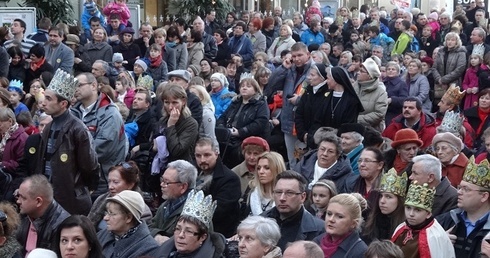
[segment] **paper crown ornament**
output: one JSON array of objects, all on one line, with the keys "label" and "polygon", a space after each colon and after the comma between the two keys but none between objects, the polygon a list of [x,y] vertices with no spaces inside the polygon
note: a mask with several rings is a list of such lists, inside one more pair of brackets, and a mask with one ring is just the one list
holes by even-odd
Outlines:
[{"label": "paper crown ornament", "polygon": [[407,184],[408,180],[406,172],[405,172],[400,176],[398,176],[396,171],[393,167],[387,172],[383,174],[382,174],[379,192],[386,192],[391,193],[397,195],[401,197],[405,197],[406,195]]},{"label": "paper crown ornament", "polygon": [[19,80],[18,80],[15,79],[10,81],[8,88],[9,91],[14,91],[18,92],[22,94],[23,92],[23,83]]},{"label": "paper crown ornament", "polygon": [[253,78],[253,75],[251,73],[245,72],[240,75],[240,81],[239,79],[240,83],[243,79],[248,78]]},{"label": "paper crown ornament", "polygon": [[477,55],[481,57],[482,58],[483,58],[485,50],[485,46],[483,44],[481,45],[475,45],[474,44],[473,49],[471,54],[473,55]]},{"label": "paper crown ornament", "polygon": [[137,81],[137,87],[142,87],[148,90],[153,90],[153,81],[152,77],[148,75],[143,75],[145,76],[139,76],[138,80]]},{"label": "paper crown ornament", "polygon": [[461,128],[463,125],[464,117],[458,113],[457,113],[453,111],[446,111],[442,120],[441,124],[437,129],[438,132],[449,132],[459,136]]},{"label": "paper crown ornament", "polygon": [[356,18],[360,18],[360,14],[358,9],[354,9],[352,12],[351,16],[353,19]]},{"label": "paper crown ornament", "polygon": [[195,218],[202,222],[209,228],[212,222],[213,215],[217,205],[215,200],[214,202],[211,195],[205,196],[204,195],[203,191],[197,191],[193,189],[189,193],[186,201],[183,208],[181,215],[187,215]]},{"label": "paper crown ornament", "polygon": [[413,181],[410,185],[406,196],[405,205],[406,205],[422,209],[431,212],[433,204],[435,192],[435,188],[430,188],[427,183],[422,184],[424,185],[417,184],[417,181]]},{"label": "paper crown ornament", "polygon": [[461,91],[460,92],[460,87],[455,85],[456,84],[451,84],[445,93],[442,98],[443,99],[447,102],[452,102],[449,104],[459,105],[459,104],[464,97],[466,92],[465,90]]},{"label": "paper crown ornament", "polygon": [[344,20],[342,16],[338,16],[336,19],[336,23],[339,27],[344,25]]},{"label": "paper crown ornament", "polygon": [[78,80],[72,75],[60,69],[57,69],[53,77],[53,78],[47,88],[48,89],[53,91],[58,95],[70,101],[73,97],[76,89],[78,85]]},{"label": "paper crown ornament", "polygon": [[475,159],[473,155],[469,160],[469,161],[464,174],[462,180],[476,185],[481,187],[490,189],[490,165],[487,159],[485,159],[479,164],[475,164]]}]

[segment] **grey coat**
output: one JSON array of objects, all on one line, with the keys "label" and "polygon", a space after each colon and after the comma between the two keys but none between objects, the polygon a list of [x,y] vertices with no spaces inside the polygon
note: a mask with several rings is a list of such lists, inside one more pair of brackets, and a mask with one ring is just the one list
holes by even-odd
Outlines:
[{"label": "grey coat", "polygon": [[141,223],[136,231],[128,237],[116,241],[114,234],[109,231],[105,229],[97,233],[97,236],[102,248],[102,252],[105,257],[113,257],[136,258],[142,256],[147,255],[151,253],[159,247],[157,243],[150,234],[149,230],[145,222]]},{"label": "grey coat", "polygon": [[[464,73],[467,67],[466,52],[466,47],[461,47],[454,49],[448,51],[446,47],[445,47],[439,51],[434,64],[434,79],[436,83],[440,80],[442,84],[448,85],[452,83],[456,83],[456,85],[461,85]],[[447,52],[447,58],[445,57]]]},{"label": "grey coat", "polygon": [[[424,113],[431,113],[432,103],[429,97],[430,86],[427,77],[424,75],[419,73],[411,78],[410,79],[410,84],[408,85],[409,89],[409,93],[408,96],[415,97],[419,99],[422,103],[422,108]],[[403,80],[407,81],[405,80],[408,73],[404,76]]]}]

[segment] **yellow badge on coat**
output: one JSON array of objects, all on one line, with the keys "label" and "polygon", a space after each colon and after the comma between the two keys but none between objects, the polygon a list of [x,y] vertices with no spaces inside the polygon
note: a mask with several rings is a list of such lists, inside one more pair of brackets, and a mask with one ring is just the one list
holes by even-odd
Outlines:
[{"label": "yellow badge on coat", "polygon": [[61,154],[60,157],[60,159],[62,162],[66,162],[68,159],[68,155],[66,154]]},{"label": "yellow badge on coat", "polygon": [[36,153],[36,149],[34,147],[30,147],[32,148],[29,148],[29,153],[31,154],[35,154]]}]

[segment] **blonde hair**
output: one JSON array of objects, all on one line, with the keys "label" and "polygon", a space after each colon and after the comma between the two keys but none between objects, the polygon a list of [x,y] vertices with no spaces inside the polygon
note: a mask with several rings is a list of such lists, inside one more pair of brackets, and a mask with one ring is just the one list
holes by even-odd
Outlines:
[{"label": "blonde hair", "polygon": [[[276,176],[286,170],[285,162],[281,154],[273,151],[268,152],[266,151],[261,154],[257,159],[257,164],[262,159],[267,159],[269,164],[268,165],[274,179],[274,180],[266,185],[262,185],[259,180],[258,176],[255,176],[253,180],[253,186],[257,187],[260,193],[260,195],[266,198],[272,198],[272,190],[275,184],[275,180]],[[265,192],[268,188],[270,192]]]},{"label": "blonde hair", "polygon": [[205,104],[211,103],[211,98],[205,87],[201,85],[194,84],[189,86],[189,89],[193,89],[197,91],[198,92],[198,96],[201,101],[201,103],[204,107]]},{"label": "blonde hair", "polygon": [[162,36],[166,38],[167,36],[166,30],[163,28],[159,28],[157,29],[153,32],[153,36],[155,37],[160,36]]},{"label": "blonde hair", "polygon": [[446,34],[444,42],[444,47],[447,47],[447,40],[450,38],[456,39],[456,44],[455,48],[458,48],[462,46],[462,42],[461,39],[457,33],[453,32],[450,32]]},{"label": "blonde hair", "polygon": [[[181,116],[185,117],[186,118],[191,116],[191,112],[186,103],[187,103],[187,95],[185,91],[180,85],[174,84],[167,84],[163,89],[161,96],[161,100],[164,101],[164,100],[169,98],[180,99],[183,101],[183,107],[181,111]],[[169,115],[163,107],[162,113],[162,117],[165,118],[169,117]]]},{"label": "blonde hair", "polygon": [[367,208],[367,201],[358,193],[354,193],[346,194],[348,193],[343,193],[335,196],[330,199],[329,205],[336,203],[340,205],[346,209],[351,219],[356,222],[358,230],[360,228],[363,220],[362,215],[362,211]]},{"label": "blonde hair", "polygon": [[240,87],[246,83],[250,84],[254,89],[256,93],[262,95],[262,90],[260,86],[256,80],[252,78],[246,78],[240,81]]},{"label": "blonde hair", "polygon": [[104,39],[101,41],[107,42],[108,40],[108,36],[106,30],[102,27],[98,28],[97,28],[93,31],[95,32],[97,30],[102,30],[104,35]]}]

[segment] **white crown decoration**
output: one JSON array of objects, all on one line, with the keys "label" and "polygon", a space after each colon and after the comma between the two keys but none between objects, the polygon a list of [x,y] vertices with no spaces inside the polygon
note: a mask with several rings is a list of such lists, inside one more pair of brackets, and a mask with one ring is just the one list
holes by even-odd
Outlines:
[{"label": "white crown decoration", "polygon": [[449,132],[454,134],[459,135],[461,130],[462,124],[463,126],[464,117],[460,115],[460,114],[453,111],[446,111],[441,124],[438,129],[438,131],[445,132]]},{"label": "white crown decoration", "polygon": [[72,75],[60,69],[57,69],[47,89],[54,91],[57,94],[66,99],[70,101],[73,97],[76,89],[78,85],[78,80]]},{"label": "white crown decoration", "polygon": [[216,201],[213,201],[211,195],[205,196],[204,195],[203,191],[197,191],[193,189],[189,193],[186,201],[183,208],[181,215],[187,215],[195,218],[199,220],[205,224],[209,228],[212,222],[213,215],[217,205]]},{"label": "white crown decoration", "polygon": [[484,44],[477,44],[479,45],[474,45],[473,47],[472,54],[478,55],[479,56],[483,58],[485,50]]},{"label": "white crown decoration", "polygon": [[9,84],[8,88],[13,88],[20,91],[21,93],[23,90],[23,83],[19,80],[13,79],[15,80],[11,80]]},{"label": "white crown decoration", "polygon": [[243,79],[248,78],[254,78],[254,76],[250,73],[245,72],[241,74],[240,77],[240,83]]}]

